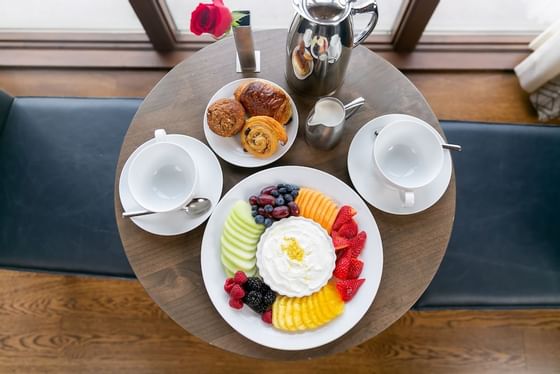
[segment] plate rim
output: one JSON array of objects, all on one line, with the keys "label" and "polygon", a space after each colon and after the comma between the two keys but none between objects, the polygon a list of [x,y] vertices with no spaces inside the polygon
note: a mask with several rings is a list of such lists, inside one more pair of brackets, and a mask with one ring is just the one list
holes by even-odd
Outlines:
[{"label": "plate rim", "polygon": [[[295,102],[286,90],[278,84],[267,79],[255,77],[254,78],[248,77],[250,78],[241,78],[227,83],[214,92],[214,93],[209,100],[203,114],[203,130],[205,138],[210,148],[222,159],[232,165],[245,168],[256,168],[268,165],[282,158],[291,148],[295,142],[299,129],[299,116]],[[283,147],[285,149],[277,151],[277,153],[268,158],[260,159],[255,157],[252,159],[259,161],[254,164],[248,164],[241,162],[232,161],[231,158],[224,154],[222,149],[213,145],[213,140],[211,140],[210,135],[214,134],[210,129],[207,120],[207,113],[211,103],[217,100],[216,95],[225,88],[231,85],[254,80],[260,80],[269,83],[282,90],[286,95],[290,101],[292,108],[292,121],[295,122],[288,125],[296,127],[295,134],[291,139],[289,138],[287,143]]]},{"label": "plate rim", "polygon": [[[342,337],[355,327],[369,310],[374,302],[379,290],[383,273],[383,265],[384,261],[383,248],[383,244],[379,227],[370,209],[367,204],[357,192],[350,186],[337,177],[320,169],[304,166],[290,165],[265,169],[244,178],[234,185],[222,198],[207,223],[203,236],[201,244],[201,271],[204,285],[208,296],[214,308],[222,319],[239,335],[262,346],[275,349],[287,351],[301,351],[316,348],[332,342]],[[267,344],[260,340],[248,336],[239,331],[222,312],[208,288],[207,284],[209,275],[206,273],[204,263],[210,260],[205,259],[210,256],[209,249],[205,250],[208,245],[209,237],[207,233],[212,224],[216,211],[217,213],[223,201],[228,201],[233,190],[240,184],[256,178],[261,175],[277,172],[280,169],[286,170],[295,169],[302,169],[323,174],[328,178],[332,178],[345,187],[349,194],[353,194],[355,199],[361,202],[365,211],[365,220],[371,219],[373,232],[368,232],[368,239],[376,240],[372,245],[378,248],[376,262],[372,266],[378,266],[378,275],[375,279],[370,276],[367,279],[375,282],[370,300],[368,299],[367,304],[360,309],[355,314],[358,318],[352,321],[351,325],[346,327],[337,335],[332,336],[325,340],[318,343],[308,344],[303,344],[291,347],[287,347],[280,344]],[[227,277],[224,272],[224,279]]]}]

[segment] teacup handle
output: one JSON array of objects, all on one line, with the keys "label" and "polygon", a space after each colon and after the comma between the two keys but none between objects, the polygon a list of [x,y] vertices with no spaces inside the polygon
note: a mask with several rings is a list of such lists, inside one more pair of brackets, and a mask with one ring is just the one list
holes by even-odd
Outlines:
[{"label": "teacup handle", "polygon": [[406,191],[400,190],[399,193],[402,204],[404,208],[408,208],[414,206],[415,200],[415,196],[413,191]]},{"label": "teacup handle", "polygon": [[155,129],[154,135],[156,142],[161,142],[165,140],[165,138],[167,135],[166,131],[163,129],[157,129],[156,131]]}]

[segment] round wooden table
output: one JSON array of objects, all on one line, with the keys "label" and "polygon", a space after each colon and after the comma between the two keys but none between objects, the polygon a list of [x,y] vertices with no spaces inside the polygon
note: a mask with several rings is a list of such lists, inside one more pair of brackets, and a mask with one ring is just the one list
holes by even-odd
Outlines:
[{"label": "round wooden table", "polygon": [[[315,99],[296,95],[288,88],[284,76],[286,31],[255,32],[255,47],[261,51],[261,73],[243,75],[235,72],[235,52],[233,38],[228,38],[210,45],[175,67],[157,84],[145,99],[135,116],[122,145],[116,176],[115,198],[116,216],[120,234],[128,259],[138,279],[155,302],[175,321],[190,333],[217,347],[240,354],[259,358],[293,360],[320,356],[346,350],[376,336],[407,312],[428,286],[438,268],[446,249],[451,232],[455,211],[455,181],[453,176],[447,191],[438,203],[422,213],[406,216],[391,215],[370,207],[380,229],[383,244],[384,260],[382,280],[374,302],[365,316],[353,329],[332,343],[314,349],[296,352],[275,350],[261,346],[241,336],[221,318],[211,303],[203,283],[200,264],[200,248],[205,224],[186,234],[173,237],[163,237],[150,234],[138,228],[128,219],[121,218],[122,209],[118,195],[118,181],[125,161],[138,146],[153,137],[155,128],[164,128],[169,133],[185,134],[205,141],[202,122],[205,108],[212,95],[225,84],[244,77],[261,77],[278,83],[291,94],[297,105],[300,121],[298,136],[291,150],[271,167],[282,165],[301,165],[321,169],[351,185],[346,166],[349,145],[356,131],[372,118],[389,113],[405,113],[421,118],[442,133],[437,119],[421,94],[406,77],[390,64],[364,47],[355,48],[348,69],[344,84],[335,95],[345,103],[361,95],[367,100],[365,106],[348,120],[342,141],[332,151],[319,151],[308,146],[303,139],[303,123]],[[224,176],[224,193],[242,179],[259,170],[236,167],[220,160]]]}]

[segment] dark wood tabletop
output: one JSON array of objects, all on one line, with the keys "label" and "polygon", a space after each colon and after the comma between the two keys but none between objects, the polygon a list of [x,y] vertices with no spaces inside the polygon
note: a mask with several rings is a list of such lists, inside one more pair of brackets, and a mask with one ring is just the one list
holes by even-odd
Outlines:
[{"label": "dark wood tabletop", "polygon": [[[123,142],[117,169],[115,189],[115,211],[120,234],[126,254],[137,277],[153,300],[175,321],[190,333],[217,347],[240,354],[260,358],[290,360],[316,357],[346,350],[374,337],[400,318],[420,297],[434,276],[445,253],[450,236],[455,213],[455,179],[453,175],[446,192],[437,204],[421,213],[405,216],[386,214],[370,206],[379,227],[383,243],[384,260],[382,280],[374,302],[362,320],[346,334],[329,344],[313,349],[301,351],[281,351],[261,346],[243,337],[230,327],[218,314],[207,295],[202,279],[200,263],[200,250],[205,224],[186,234],[170,237],[153,235],[140,229],[129,220],[121,218],[122,208],[118,194],[118,183],[124,163],[137,147],[154,136],[154,129],[163,128],[168,132],[189,135],[206,143],[203,132],[203,116],[208,101],[217,90],[231,81],[246,77],[260,77],[277,83],[288,91],[296,103],[300,119],[305,118],[316,98],[301,96],[291,92],[284,78],[286,30],[259,32],[254,33],[256,49],[261,51],[261,73],[240,74],[235,72],[235,51],[233,38],[229,37],[203,49],[171,70],[150,92],[136,114]],[[292,149],[279,160],[268,166],[299,165],[317,168],[336,176],[351,186],[346,164],[349,145],[356,131],[372,118],[388,113],[405,113],[421,118],[443,134],[436,117],[422,95],[408,79],[385,60],[363,47],[356,47],[353,52],[344,83],[335,95],[345,103],[362,95],[366,100],[365,106],[347,121],[342,141],[331,151],[319,151],[308,146],[304,141],[302,123]],[[224,193],[242,179],[261,169],[249,169],[237,167],[220,160],[224,176]]]}]

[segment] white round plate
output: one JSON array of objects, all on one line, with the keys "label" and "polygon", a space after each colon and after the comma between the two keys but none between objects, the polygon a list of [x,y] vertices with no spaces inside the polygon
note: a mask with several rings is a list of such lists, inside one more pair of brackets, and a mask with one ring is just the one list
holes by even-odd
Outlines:
[{"label": "white round plate", "polygon": [[[214,306],[227,323],[243,336],[261,345],[282,350],[303,350],[321,346],[338,338],[350,330],[364,315],[372,304],[380,283],[383,264],[382,242],[377,225],[368,207],[354,190],[334,176],[316,169],[297,166],[284,166],[264,170],[248,177],[241,181],[224,196],[212,214],[204,232],[201,251],[201,266],[205,287]],[[228,304],[228,297],[223,288],[226,276],[220,261],[220,241],[224,223],[234,203],[239,200],[246,200],[265,186],[280,183],[288,183],[311,188],[318,190],[333,198],[338,205],[350,205],[357,210],[356,220],[360,229],[367,233],[366,245],[360,257],[364,263],[362,275],[366,280],[354,298],[346,304],[343,314],[327,324],[315,330],[292,333],[280,331],[262,321],[259,315],[246,306],[239,310],[232,309]]]},{"label": "white round plate", "polygon": [[[136,217],[131,218],[134,223],[144,230],[154,234],[166,236],[182,234],[194,229],[204,222],[211,214],[213,210],[217,205],[222,192],[223,178],[222,171],[218,160],[214,154],[205,144],[194,138],[178,134],[168,134],[165,139],[187,149],[197,165],[205,165],[199,168],[199,175],[195,197],[207,197],[212,203],[212,208],[203,215],[191,216],[182,211],[176,211]],[[134,211],[143,209],[132,196],[127,183],[130,164],[139,151],[155,141],[151,139],[140,146],[134,151],[124,165],[119,182],[119,195],[124,211]]]},{"label": "white round plate", "polygon": [[432,183],[415,191],[415,202],[414,206],[406,208],[402,206],[398,191],[389,187],[374,173],[372,155],[375,136],[374,132],[381,129],[386,125],[392,122],[405,119],[418,122],[417,117],[401,114],[388,114],[373,119],[363,126],[355,135],[349,149],[347,163],[349,175],[355,188],[366,201],[373,206],[385,212],[393,214],[404,215],[417,213],[427,209],[436,203],[443,195],[449,184],[452,172],[452,161],[448,150],[444,150],[444,164],[440,173]]},{"label": "white round plate", "polygon": [[[210,130],[207,121],[207,112],[210,105],[219,99],[226,98],[233,98],[235,89],[243,82],[256,80],[256,78],[245,78],[228,83],[216,92],[210,100],[204,112],[203,125],[204,132],[207,142],[217,155],[229,163],[238,166],[250,168],[259,167],[269,164],[281,158],[290,149],[294,142],[297,135],[299,122],[297,109],[294,102],[290,96],[286,93],[291,103],[292,109],[292,118],[286,126],[288,141],[285,145],[279,145],[277,152],[269,158],[258,158],[244,151],[241,145],[240,136],[236,135],[232,137],[223,137],[216,134]],[[272,84],[281,89],[285,92],[285,90],[276,84],[259,78],[261,80]]]}]

